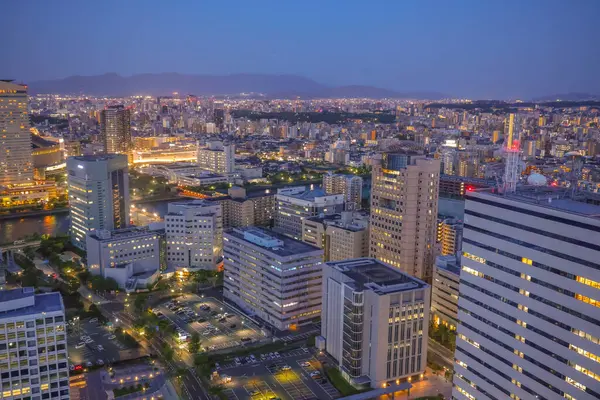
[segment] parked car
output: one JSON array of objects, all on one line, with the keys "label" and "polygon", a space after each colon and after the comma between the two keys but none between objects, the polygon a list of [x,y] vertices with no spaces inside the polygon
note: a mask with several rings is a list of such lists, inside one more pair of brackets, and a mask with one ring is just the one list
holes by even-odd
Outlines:
[{"label": "parked car", "polygon": [[85,347],[85,343],[84,342],[80,342],[76,344],[75,347],[77,349],[79,349]]}]

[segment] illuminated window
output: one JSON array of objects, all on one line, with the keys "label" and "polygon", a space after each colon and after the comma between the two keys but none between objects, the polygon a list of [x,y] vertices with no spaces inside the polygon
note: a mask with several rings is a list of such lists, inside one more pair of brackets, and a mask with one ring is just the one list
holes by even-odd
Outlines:
[{"label": "illuminated window", "polygon": [[528,265],[532,265],[532,260],[524,257],[522,258],[522,262]]}]

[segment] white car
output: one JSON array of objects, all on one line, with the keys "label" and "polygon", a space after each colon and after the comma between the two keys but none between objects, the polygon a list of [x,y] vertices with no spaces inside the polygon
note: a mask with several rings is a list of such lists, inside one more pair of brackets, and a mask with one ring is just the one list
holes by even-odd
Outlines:
[{"label": "white car", "polygon": [[76,347],[74,348],[79,349],[85,347],[85,343],[84,342],[80,342],[74,346]]},{"label": "white car", "polygon": [[93,323],[98,322],[98,318],[91,318],[89,322]]},{"label": "white car", "polygon": [[112,340],[116,339],[116,335],[110,335],[109,337],[108,335],[108,340]]}]

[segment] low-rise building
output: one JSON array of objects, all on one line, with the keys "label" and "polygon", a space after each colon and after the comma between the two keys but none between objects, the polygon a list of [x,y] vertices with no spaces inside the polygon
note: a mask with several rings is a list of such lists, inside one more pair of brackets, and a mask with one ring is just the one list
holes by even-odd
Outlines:
[{"label": "low-rise building", "polygon": [[321,334],[325,341],[325,349],[337,362],[343,376],[355,386],[385,387],[389,384],[409,381],[421,378],[426,367],[427,345],[430,298],[430,286],[423,281],[402,272],[398,269],[372,258],[361,258],[327,263],[323,269],[323,300],[321,320]]},{"label": "low-rise building", "polygon": [[307,243],[314,245],[324,250],[324,261],[337,261],[346,259],[367,257],[369,252],[369,213],[345,211],[340,214],[335,214],[324,216],[319,216],[308,218],[302,220],[302,240]]},{"label": "low-rise building", "polygon": [[444,256],[437,256],[433,271],[432,288],[431,311],[433,322],[437,325],[444,325],[453,330],[457,328],[458,301],[460,278],[460,266],[456,255],[448,255]]},{"label": "low-rise building", "polygon": [[161,261],[161,232],[147,228],[131,227],[113,231],[103,230],[96,230],[89,233],[86,238],[87,263],[88,269],[92,274],[115,279],[121,288],[126,288],[132,290],[143,288],[154,282],[160,273]]},{"label": "low-rise building", "polygon": [[285,330],[314,321],[321,315],[322,250],[315,247],[269,230],[254,227],[229,229],[224,235],[224,297],[233,302],[248,313],[261,319],[278,330]]},{"label": "low-rise building", "polygon": [[28,398],[33,400],[50,399],[66,400],[70,398],[69,379],[69,366],[67,350],[67,336],[65,326],[65,310],[61,295],[57,292],[36,295],[33,287],[25,287],[16,289],[0,291],[0,380],[2,384],[1,399],[23,399]]}]

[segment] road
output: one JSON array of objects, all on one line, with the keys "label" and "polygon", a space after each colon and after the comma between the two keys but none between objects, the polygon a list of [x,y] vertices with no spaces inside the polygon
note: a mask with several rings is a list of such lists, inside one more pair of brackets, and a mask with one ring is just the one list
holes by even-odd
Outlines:
[{"label": "road", "polygon": [[450,350],[433,340],[433,339],[429,338],[428,341],[429,351],[433,354],[435,359],[433,361],[438,362],[443,366],[450,369],[454,369],[453,368],[454,353]]},{"label": "road", "polygon": [[[173,360],[169,362],[165,360],[169,371],[186,370],[182,378],[183,389],[190,399],[211,400],[206,391],[190,366],[185,361],[176,351]],[[133,332],[133,318],[129,314],[122,311],[124,304],[111,302],[98,304],[100,311],[112,321],[118,318],[120,324],[125,328]],[[162,349],[165,345],[173,348],[173,344],[167,342],[158,336],[154,336],[150,341],[142,337],[136,337],[139,344],[151,354],[159,355],[164,360],[165,358],[162,353]]]}]

